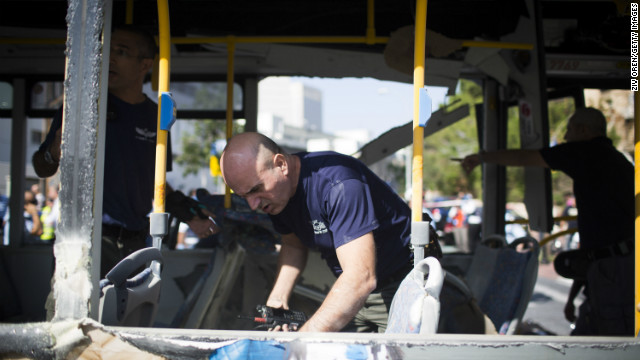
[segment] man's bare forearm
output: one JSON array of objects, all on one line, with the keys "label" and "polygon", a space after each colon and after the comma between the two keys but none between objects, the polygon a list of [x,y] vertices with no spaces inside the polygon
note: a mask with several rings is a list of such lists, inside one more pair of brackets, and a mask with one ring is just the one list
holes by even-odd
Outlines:
[{"label": "man's bare forearm", "polygon": [[267,305],[275,307],[283,306],[288,309],[288,301],[296,281],[299,276],[305,267],[308,254],[308,249],[284,243],[283,242],[278,259],[278,270],[276,280],[272,290],[268,298]]},{"label": "man's bare forearm", "polygon": [[370,285],[376,282],[364,281],[360,275],[343,273],[336,281],[321,306],[299,331],[320,332],[334,332],[339,331],[349,323],[363,306],[367,298],[373,289]]},{"label": "man's bare forearm", "polygon": [[501,150],[479,153],[481,161],[485,163],[494,163],[505,166],[540,166],[545,167],[546,165],[538,150],[516,149],[509,150]]},{"label": "man's bare forearm", "polygon": [[352,320],[364,304],[367,298],[375,288],[377,283],[375,266],[376,262],[375,243],[371,232],[339,247],[336,251],[337,256],[343,271],[336,281],[319,309],[305,324],[299,331],[310,331],[314,332],[325,331],[339,331]]},{"label": "man's bare forearm", "polygon": [[570,289],[567,302],[573,302],[586,282],[579,280],[574,280]]}]

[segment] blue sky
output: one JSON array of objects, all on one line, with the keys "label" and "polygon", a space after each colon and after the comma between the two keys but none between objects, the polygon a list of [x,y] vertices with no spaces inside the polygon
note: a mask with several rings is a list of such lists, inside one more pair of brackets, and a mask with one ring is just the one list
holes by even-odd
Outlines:
[{"label": "blue sky", "polygon": [[[393,127],[405,124],[413,119],[413,85],[388,81],[384,81],[368,78],[361,79],[357,78],[331,79],[294,77],[292,81],[300,82],[322,91],[323,105],[323,132],[332,133],[338,130],[344,130],[366,128],[370,129],[374,138]],[[438,87],[426,87],[433,101],[432,109],[437,109],[444,100],[447,89]]]}]

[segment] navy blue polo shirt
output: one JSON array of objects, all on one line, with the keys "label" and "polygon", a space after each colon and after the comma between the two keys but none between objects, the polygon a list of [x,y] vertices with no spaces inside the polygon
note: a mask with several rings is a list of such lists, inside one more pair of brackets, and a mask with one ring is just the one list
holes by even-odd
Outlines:
[{"label": "navy blue polo shirt", "polygon": [[[151,211],[154,192],[155,163],[157,121],[157,104],[147,97],[140,104],[130,104],[121,100],[115,96],[109,94],[108,99],[105,151],[103,204],[103,222],[122,226],[130,230],[143,230],[147,223],[147,215]],[[40,146],[41,150],[48,148],[54,137],[56,131],[62,126],[62,108],[54,118],[44,143]],[[172,164],[169,140],[168,144],[167,171],[171,170]]]},{"label": "navy blue polo shirt", "polygon": [[390,187],[361,162],[351,157],[333,152],[295,153],[301,160],[300,175],[296,191],[282,212],[271,217],[275,229],[282,234],[294,233],[307,248],[318,250],[333,272],[337,277],[342,271],[335,252],[337,248],[372,231],[376,248],[376,274],[379,279],[384,279],[409,263],[411,256],[409,249],[411,214],[409,207]]},{"label": "navy blue polo shirt", "polygon": [[578,212],[578,229],[582,249],[591,249],[607,246],[619,241],[634,239],[634,229],[635,208],[634,199],[634,168],[627,158],[613,146],[611,140],[605,137],[598,137],[587,141],[570,142],[539,150],[542,156],[551,169],[562,171],[573,179],[573,186]]}]

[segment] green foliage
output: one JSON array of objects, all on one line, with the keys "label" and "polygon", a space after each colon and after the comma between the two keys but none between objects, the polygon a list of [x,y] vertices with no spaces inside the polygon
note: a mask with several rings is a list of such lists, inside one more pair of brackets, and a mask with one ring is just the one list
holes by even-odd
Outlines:
[{"label": "green foliage", "polygon": [[[457,161],[451,161],[452,158],[462,158],[467,155],[475,153],[479,150],[475,110],[475,105],[483,102],[481,86],[469,80],[461,80],[457,94],[449,98],[449,107],[453,109],[458,106],[470,106],[470,115],[454,124],[431,135],[425,140],[423,178],[425,189],[438,191],[444,195],[454,195],[461,191],[470,193],[477,198],[482,197],[482,178],[481,167],[477,167],[472,173],[467,175]],[[575,109],[572,99],[563,98],[558,100],[550,101],[548,106],[550,139],[552,145],[562,141],[569,117]],[[524,167],[506,167],[506,173],[507,201],[512,202],[524,201]],[[514,106],[508,109],[506,148],[511,149],[517,149],[521,148],[518,108]],[[564,193],[572,191],[572,181],[566,174],[553,171],[552,176],[552,186],[554,202],[562,203]]]},{"label": "green foliage", "polygon": [[[557,100],[549,101],[548,105],[549,115],[550,143],[553,145],[557,143],[563,142],[569,118],[575,110],[575,105],[572,98],[563,98]],[[552,201],[557,205],[564,206],[564,201],[563,194],[568,192],[573,193],[573,181],[565,173],[558,171],[551,171],[552,189]]]},{"label": "green foliage", "polygon": [[457,94],[449,98],[449,111],[461,106],[470,106],[470,115],[450,126],[437,132],[426,138],[424,143],[425,147],[423,157],[423,179],[425,189],[440,191],[444,195],[454,195],[461,191],[470,192],[475,195],[481,194],[481,174],[474,172],[468,176],[462,169],[458,161],[452,161],[453,158],[460,158],[478,151],[478,146],[475,116],[475,104],[482,102],[482,88],[471,81],[462,80]]},{"label": "green foliage", "polygon": [[[209,157],[211,145],[217,140],[226,138],[226,122],[222,120],[205,119],[207,120],[193,120],[193,132],[184,132],[181,139],[181,154],[174,159],[176,162],[184,167],[183,175],[197,174],[201,168],[209,168]],[[194,102],[189,106],[193,109],[226,109],[226,86],[222,83],[201,83],[194,95]],[[238,88],[234,88],[234,108],[241,108],[241,92]],[[232,130],[233,134],[243,131],[244,126],[234,121]]]}]

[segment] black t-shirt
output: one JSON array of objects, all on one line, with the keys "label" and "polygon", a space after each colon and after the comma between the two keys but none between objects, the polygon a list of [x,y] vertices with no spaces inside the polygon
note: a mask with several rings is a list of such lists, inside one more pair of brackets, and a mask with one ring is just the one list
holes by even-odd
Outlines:
[{"label": "black t-shirt", "polygon": [[[154,190],[156,141],[157,123],[157,104],[147,97],[141,104],[129,104],[110,94],[109,95],[105,148],[103,207],[103,222],[120,225],[130,230],[143,230],[147,223],[147,216],[151,210]],[[54,117],[48,134],[40,149],[46,149],[53,140],[55,133],[62,125],[62,108]],[[167,171],[171,171],[170,141],[168,141]]]},{"label": "black t-shirt", "polygon": [[540,150],[541,155],[549,166],[553,169],[562,171],[572,178],[574,182],[574,192],[578,214],[578,228],[582,250],[603,247],[624,240],[633,239],[634,233],[635,206],[634,199],[634,168],[627,158],[613,147],[611,140],[605,137],[599,137],[586,141],[571,142]]},{"label": "black t-shirt", "polygon": [[362,163],[352,157],[332,152],[296,153],[301,161],[300,176],[295,194],[281,213],[271,217],[275,229],[282,234],[294,233],[306,247],[318,250],[336,276],[342,272],[336,253],[337,248],[372,231],[376,248],[376,274],[379,279],[384,279],[409,263],[411,256],[408,246],[410,241],[411,221],[411,211],[407,204],[384,182]]}]

